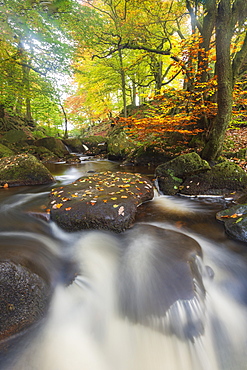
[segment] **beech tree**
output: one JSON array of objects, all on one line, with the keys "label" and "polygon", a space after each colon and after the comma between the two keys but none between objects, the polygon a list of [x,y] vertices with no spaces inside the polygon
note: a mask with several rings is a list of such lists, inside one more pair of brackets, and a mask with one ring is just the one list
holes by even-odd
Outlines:
[{"label": "beech tree", "polygon": [[[231,121],[232,114],[233,92],[234,85],[239,75],[241,67],[243,64],[247,56],[247,31],[246,27],[247,9],[247,4],[245,0],[235,0],[232,4],[231,0],[221,0],[218,5],[216,17],[216,70],[218,87],[217,85],[217,116],[212,122],[212,126],[209,133],[206,144],[202,152],[202,157],[209,160],[215,160],[221,153],[226,130]],[[237,27],[243,30],[244,38],[242,46],[231,59],[231,43],[236,27]]]}]

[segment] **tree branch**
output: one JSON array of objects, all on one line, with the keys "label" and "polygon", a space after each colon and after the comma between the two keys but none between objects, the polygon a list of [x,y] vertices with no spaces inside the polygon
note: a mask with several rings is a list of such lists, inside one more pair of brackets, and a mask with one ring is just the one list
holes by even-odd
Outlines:
[{"label": "tree branch", "polygon": [[[162,50],[154,49],[147,47],[138,45],[134,45],[133,43],[128,42],[124,44],[120,44],[120,42],[117,47],[113,49],[109,50],[110,51],[106,54],[101,56],[99,55],[93,55],[92,58],[93,59],[96,57],[100,59],[103,59],[111,55],[120,50],[126,49],[137,50],[143,50],[148,52],[157,54],[162,55],[170,55],[170,50]],[[170,56],[175,60],[177,60],[176,57]]]}]

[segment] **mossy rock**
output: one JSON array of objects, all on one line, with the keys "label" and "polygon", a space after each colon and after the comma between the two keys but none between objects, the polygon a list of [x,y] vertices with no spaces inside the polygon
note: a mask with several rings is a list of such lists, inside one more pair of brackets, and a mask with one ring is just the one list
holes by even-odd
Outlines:
[{"label": "mossy rock", "polygon": [[0,158],[10,156],[14,154],[14,152],[6,146],[2,144],[0,144]]},{"label": "mossy rock", "polygon": [[69,152],[62,141],[62,140],[54,138],[55,137],[45,137],[47,138],[42,138],[35,141],[34,144],[37,146],[41,146],[46,148],[55,154],[57,157],[62,158],[63,158],[70,153]]},{"label": "mossy rock", "polygon": [[27,146],[22,147],[21,152],[31,154],[35,156],[38,160],[40,160],[45,163],[50,162],[54,162],[59,160],[59,157],[58,157],[52,152],[48,149],[44,147],[40,146],[31,145],[27,145]]},{"label": "mossy rock", "polygon": [[77,138],[69,138],[65,140],[64,139],[63,142],[72,152],[80,153],[84,153],[85,152],[85,148],[83,146],[81,139]]},{"label": "mossy rock", "polygon": [[136,144],[127,136],[125,132],[121,130],[120,132],[115,131],[114,130],[108,139],[108,153],[109,159],[122,159],[126,158],[131,154],[132,150],[136,148]]},{"label": "mossy rock", "polygon": [[234,191],[245,191],[247,188],[247,174],[241,167],[236,164],[229,161],[225,161],[212,167],[211,171],[194,176],[189,177],[184,181],[183,186],[181,193],[188,195],[197,195],[201,194],[216,195],[224,195]]},{"label": "mossy rock", "polygon": [[12,186],[31,185],[48,184],[54,182],[54,178],[48,170],[37,158],[32,155],[28,154],[19,154],[19,155],[7,157],[0,159],[0,186]]},{"label": "mossy rock", "polygon": [[193,153],[184,154],[167,162],[160,165],[156,168],[156,176],[158,180],[159,189],[165,194],[172,195],[176,194],[179,190],[183,182],[188,176],[200,173],[201,172],[209,171],[211,169],[207,161],[203,160],[198,154],[193,152]]},{"label": "mossy rock", "polygon": [[224,210],[217,213],[216,218],[221,221],[224,222],[225,229],[227,234],[234,239],[242,241],[247,242],[247,204],[242,204],[238,205],[235,205],[229,208]]},{"label": "mossy rock", "polygon": [[135,149],[133,149],[131,153],[128,156],[127,161],[131,161],[132,162],[136,165],[158,165],[162,163],[166,162],[172,159],[165,151],[165,149],[163,146],[151,145],[145,146],[147,145],[143,145]]},{"label": "mossy rock", "polygon": [[82,138],[81,141],[83,148],[83,153],[89,155],[97,155],[106,154],[107,152],[107,140],[106,138],[101,136],[96,135],[94,136],[90,136]]},{"label": "mossy rock", "polygon": [[23,130],[13,130],[15,129],[8,131],[3,137],[2,139],[12,144],[23,142],[24,142],[29,138]]}]

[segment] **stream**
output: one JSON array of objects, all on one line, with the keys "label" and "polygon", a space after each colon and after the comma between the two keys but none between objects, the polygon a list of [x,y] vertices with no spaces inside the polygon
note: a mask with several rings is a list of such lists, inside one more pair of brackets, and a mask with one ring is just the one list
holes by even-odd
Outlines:
[{"label": "stream", "polygon": [[[28,256],[37,269],[47,276],[54,289],[48,312],[39,324],[14,339],[14,347],[0,356],[0,370],[208,370],[247,370],[247,244],[227,238],[223,225],[215,220],[215,213],[228,205],[231,201],[216,197],[194,197],[165,196],[157,192],[153,200],[138,207],[135,232],[127,231],[121,235],[100,231],[85,231],[68,233],[60,229],[53,223],[48,223],[40,218],[30,216],[26,211],[35,213],[45,204],[51,188],[70,183],[82,176],[87,176],[94,172],[112,171],[140,172],[152,179],[153,169],[126,167],[116,162],[81,158],[81,164],[69,165],[60,163],[47,165],[58,183],[48,186],[21,187],[0,189],[0,250],[5,250],[6,246],[19,255]],[[179,277],[180,265],[177,261],[182,249],[181,238],[198,243],[202,250],[202,258],[196,259],[205,291],[197,301],[184,298],[184,279]],[[155,239],[157,227],[173,238]],[[119,296],[124,302],[124,309],[119,312],[118,303]],[[82,273],[74,277],[76,268]],[[173,280],[174,273],[179,278]],[[161,311],[167,305],[166,312]],[[135,309],[136,315],[130,314]],[[175,300],[177,296],[183,298]]]}]

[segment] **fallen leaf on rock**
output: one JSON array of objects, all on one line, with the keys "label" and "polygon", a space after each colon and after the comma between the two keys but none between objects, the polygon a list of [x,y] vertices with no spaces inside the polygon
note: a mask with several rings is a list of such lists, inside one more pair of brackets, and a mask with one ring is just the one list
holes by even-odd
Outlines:
[{"label": "fallen leaf on rock", "polygon": [[64,205],[61,203],[57,203],[59,204],[55,204],[51,207],[54,209],[58,209],[62,207]]},{"label": "fallen leaf on rock", "polygon": [[121,206],[118,211],[118,214],[124,216],[124,206]]}]

